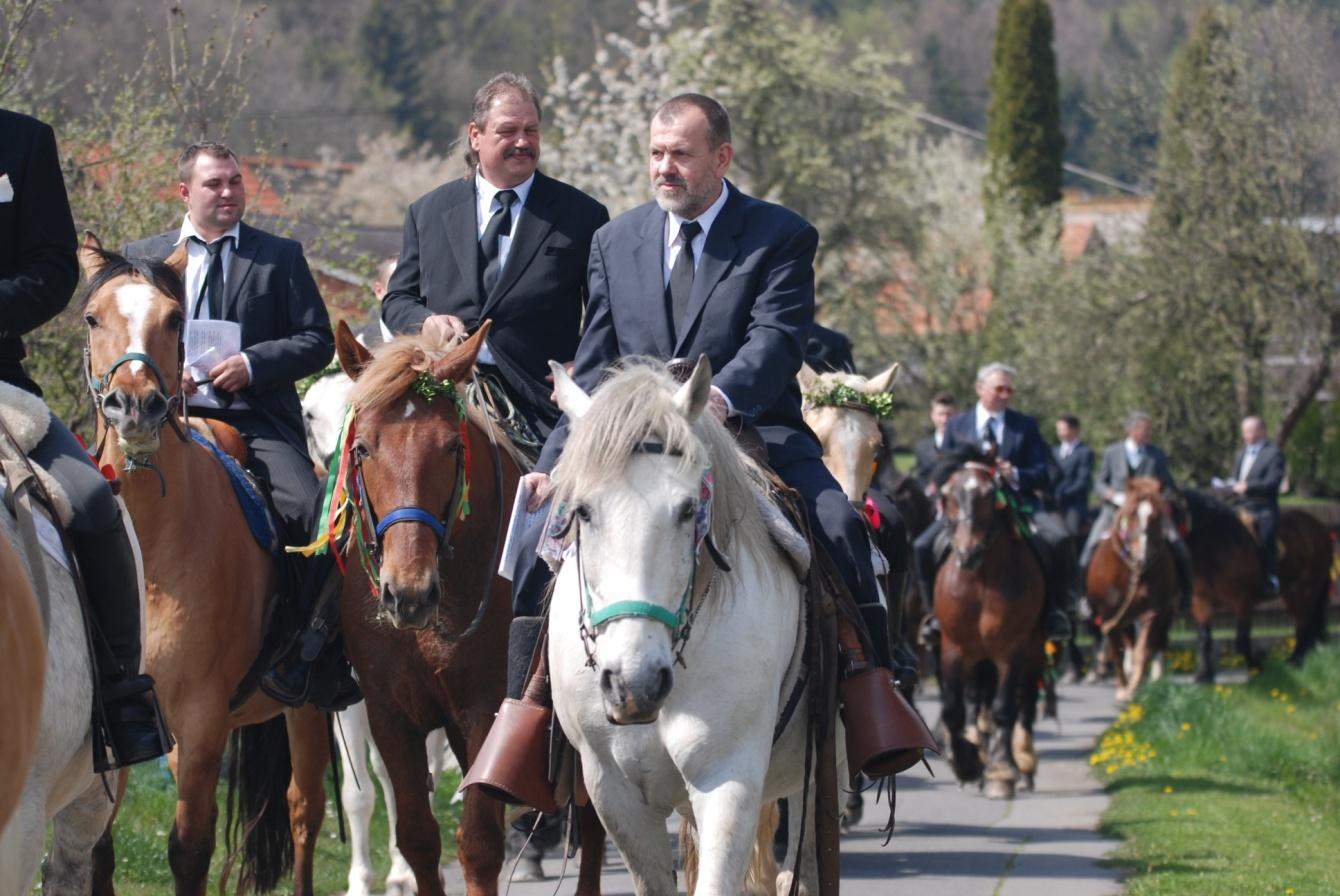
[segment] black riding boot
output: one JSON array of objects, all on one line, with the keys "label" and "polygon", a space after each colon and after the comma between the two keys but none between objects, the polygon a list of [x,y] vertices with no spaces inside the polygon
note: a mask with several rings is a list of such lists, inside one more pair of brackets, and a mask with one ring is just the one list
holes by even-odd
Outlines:
[{"label": "black riding boot", "polygon": [[1035,534],[1030,542],[1044,575],[1043,634],[1049,640],[1060,643],[1068,641],[1075,635],[1067,610],[1071,602],[1070,570],[1060,546],[1052,547]]},{"label": "black riding boot", "polygon": [[925,614],[918,634],[923,644],[930,646],[938,641],[940,628],[934,605],[935,580],[943,557],[938,538],[928,551],[915,544],[913,550],[913,564],[915,573],[922,592]]},{"label": "black riding boot", "polygon": [[157,758],[172,748],[154,696],[152,677],[139,673],[142,655],[139,588],[133,549],[119,517],[115,525],[104,532],[70,532],[71,540],[83,578],[97,630],[93,638],[102,702],[111,756],[94,754],[95,770],[102,772]]},{"label": "black riding boot", "polygon": [[302,560],[302,580],[297,607],[300,617],[307,622],[299,636],[262,676],[260,686],[265,693],[285,705],[297,707],[310,703],[326,711],[340,711],[360,699],[361,693],[343,649],[343,640],[338,630],[341,586],[344,579],[336,571],[333,553],[328,552]]}]

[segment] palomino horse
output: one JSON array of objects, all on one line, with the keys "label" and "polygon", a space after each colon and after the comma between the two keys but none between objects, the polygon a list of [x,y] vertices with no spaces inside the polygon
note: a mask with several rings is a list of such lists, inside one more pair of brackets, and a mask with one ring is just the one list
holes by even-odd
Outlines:
[{"label": "palomino horse", "polygon": [[[370,354],[341,321],[335,340],[342,368],[356,381],[351,398],[351,427],[332,466],[352,496],[347,507],[353,529],[342,601],[342,619],[348,651],[364,690],[371,730],[391,777],[398,812],[397,843],[413,871],[420,896],[439,896],[440,835],[425,785],[429,767],[423,740],[428,733],[444,726],[450,746],[464,769],[475,760],[504,696],[511,587],[495,574],[506,523],[523,467],[504,435],[482,414],[459,403],[488,328],[487,323],[463,345],[453,348],[422,337],[399,337]],[[496,894],[503,856],[503,806],[474,788],[466,794],[456,843],[469,895]],[[597,894],[604,836],[592,812],[583,818],[583,855],[578,892]]]},{"label": "palomino horse", "polygon": [[[741,891],[763,801],[796,794],[805,782],[807,697],[804,693],[789,718],[784,714],[804,646],[804,594],[787,558],[769,537],[748,464],[724,428],[703,412],[709,396],[711,368],[703,358],[682,388],[662,368],[633,364],[611,375],[591,398],[552,362],[559,404],[572,422],[571,437],[555,470],[550,540],[571,538],[570,555],[556,577],[549,615],[549,660],[555,712],[579,755],[589,795],[628,866],[638,893],[675,893],[675,873],[664,823],[674,808],[691,814],[697,829],[700,892],[715,894]],[[799,827],[806,831],[803,872],[815,893],[813,793],[802,825],[795,817],[789,826],[794,856]]]},{"label": "palomino horse", "polygon": [[[0,751],[17,765],[0,769],[6,780],[7,820],[0,816],[0,894],[14,896],[29,893],[42,858],[47,821],[53,821],[51,844],[44,875],[44,891],[56,893],[90,893],[93,849],[112,815],[113,805],[93,767],[92,722],[92,667],[83,613],[74,582],[66,565],[38,548],[42,568],[33,573],[31,554],[17,550],[19,526],[9,511],[0,506],[0,582],[3,586],[2,602],[9,613],[0,632],[6,680],[5,687],[30,688],[17,703],[6,702],[16,714],[5,718],[6,731]],[[45,635],[37,611],[35,582],[41,582],[49,617]],[[45,425],[47,410],[40,400],[32,398]],[[14,771],[20,784],[16,794],[8,785]],[[33,520],[39,526],[48,525],[44,518]],[[33,699],[40,714],[33,718]]]},{"label": "palomino horse", "polygon": [[[1174,614],[1177,589],[1176,564],[1164,535],[1165,509],[1160,481],[1147,477],[1136,477],[1127,481],[1124,503],[1115,516],[1111,530],[1102,538],[1087,571],[1086,593],[1106,639],[1107,650],[1116,672],[1118,702],[1128,702],[1139,688],[1151,658],[1165,649]],[[1128,650],[1133,650],[1132,674],[1128,682],[1123,661]],[[1139,628],[1133,637],[1132,628]]]},{"label": "palomino horse", "polygon": [[[953,558],[937,572],[934,603],[941,626],[940,685],[943,723],[947,731],[952,765],[961,783],[979,780],[985,770],[985,792],[990,798],[1012,798],[1021,775],[1024,789],[1031,789],[1038,764],[1031,734],[1037,705],[1036,684],[1044,666],[1044,640],[1039,622],[1044,600],[1043,571],[1005,500],[994,466],[971,460],[953,473],[941,488],[946,530],[951,536]],[[966,711],[965,686],[980,680],[988,686],[980,699],[991,706],[989,731],[979,734],[988,760],[984,771],[979,749],[964,736]]]},{"label": "palomino horse", "polygon": [[[324,812],[323,776],[329,756],[326,714],[310,709],[288,710],[258,691],[233,710],[229,701],[260,651],[264,616],[278,589],[276,560],[252,538],[226,469],[209,449],[179,433],[176,413],[181,403],[181,337],[184,320],[180,274],[186,259],[184,245],[164,264],[130,261],[103,251],[90,234],[79,256],[88,284],[82,310],[88,327],[88,365],[98,413],[98,463],[122,471],[122,495],[139,532],[148,584],[144,665],[155,680],[158,698],[178,743],[169,758],[179,793],[167,852],[179,896],[204,894],[215,839],[216,793],[225,746],[231,730],[241,729],[240,768],[231,783],[240,788],[244,813],[252,805],[268,810],[242,820],[247,827],[242,878],[262,890],[273,888],[288,862],[293,862],[295,894],[311,894],[313,857]],[[176,431],[160,437],[168,424]]]}]

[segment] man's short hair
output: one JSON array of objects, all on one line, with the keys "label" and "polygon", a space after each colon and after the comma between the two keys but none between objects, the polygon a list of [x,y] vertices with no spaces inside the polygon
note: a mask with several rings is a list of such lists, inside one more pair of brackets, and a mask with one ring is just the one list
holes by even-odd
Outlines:
[{"label": "man's short hair", "polygon": [[533,85],[526,76],[510,72],[502,72],[489,79],[474,95],[471,120],[480,130],[484,129],[493,102],[500,97],[509,94],[519,94],[526,99],[534,106],[538,118],[542,120],[542,111],[539,96]]},{"label": "man's short hair", "polygon": [[714,99],[698,93],[683,93],[669,99],[658,108],[653,116],[652,120],[673,121],[681,112],[690,107],[699,109],[705,116],[707,123],[707,134],[710,147],[714,150],[723,144],[731,142],[731,126],[728,114],[722,105]]},{"label": "man's short hair", "polygon": [[955,397],[951,394],[947,392],[941,392],[934,395],[932,399],[932,406],[941,406],[956,407],[957,403]]},{"label": "man's short hair", "polygon": [[1017,379],[1018,373],[1016,369],[1006,364],[999,362],[992,362],[985,365],[978,370],[976,376],[976,382],[980,383],[984,382],[993,375],[999,373],[1003,373],[1012,379]]},{"label": "man's short hair", "polygon": [[1144,411],[1137,410],[1129,412],[1125,420],[1125,431],[1129,432],[1137,425],[1142,422],[1148,423],[1152,422],[1150,415]]},{"label": "man's short hair", "polygon": [[178,175],[181,183],[188,183],[193,172],[196,159],[202,154],[211,157],[219,159],[231,158],[240,167],[240,160],[236,153],[227,145],[219,142],[197,142],[188,146],[179,157],[177,164]]},{"label": "man's short hair", "polygon": [[1076,415],[1062,415],[1057,418],[1059,422],[1065,423],[1069,428],[1076,431],[1080,430],[1081,426],[1080,420]]}]

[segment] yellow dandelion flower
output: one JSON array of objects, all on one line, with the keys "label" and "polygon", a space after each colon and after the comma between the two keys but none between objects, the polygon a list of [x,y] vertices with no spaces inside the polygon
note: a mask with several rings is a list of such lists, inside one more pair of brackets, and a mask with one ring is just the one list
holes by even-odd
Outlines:
[{"label": "yellow dandelion flower", "polygon": [[1178,810],[1170,810],[1169,815],[1171,817],[1179,817],[1180,814]]},{"label": "yellow dandelion flower", "polygon": [[1117,765],[1108,765],[1105,770],[1108,775],[1114,774],[1120,767]]},{"label": "yellow dandelion flower", "polygon": [[1293,714],[1296,710],[1296,706],[1291,704],[1286,707],[1286,713]]},{"label": "yellow dandelion flower", "polygon": [[1181,725],[1181,730],[1185,732],[1192,730],[1192,724],[1188,722],[1183,722]]},{"label": "yellow dandelion flower", "polygon": [[1170,785],[1166,785],[1163,789],[1163,794],[1170,794],[1174,793],[1174,787]]}]

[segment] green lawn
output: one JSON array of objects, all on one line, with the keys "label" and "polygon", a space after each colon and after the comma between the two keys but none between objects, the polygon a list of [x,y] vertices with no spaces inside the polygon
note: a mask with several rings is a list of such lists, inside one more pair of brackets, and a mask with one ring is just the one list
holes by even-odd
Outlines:
[{"label": "green lawn", "polygon": [[1340,647],[1313,652],[1303,669],[1288,667],[1274,651],[1263,671],[1242,685],[1194,686],[1165,680],[1146,687],[1103,738],[1090,758],[1095,774],[1115,797],[1100,829],[1125,841],[1113,861],[1126,873],[1130,894],[1332,894],[1340,892]]},{"label": "green lawn", "polygon": [[[167,896],[173,892],[171,872],[167,863],[167,837],[171,828],[176,798],[175,787],[164,767],[149,764],[133,769],[126,799],[114,827],[117,865],[115,881],[117,892],[123,896]],[[347,843],[340,843],[332,796],[328,780],[326,820],[322,830],[315,866],[315,887],[317,895],[341,892],[346,889],[350,852]],[[434,798],[435,814],[441,824],[444,859],[455,855],[455,828],[459,818],[460,804],[449,804],[459,782],[459,775],[452,773],[440,779]],[[379,801],[372,823],[371,839],[376,875],[374,889],[379,891],[389,868],[387,853],[388,829],[384,805]],[[225,792],[222,785],[219,792],[220,830],[211,870],[209,892],[216,892],[217,875],[224,858],[222,829]],[[291,886],[285,882],[277,892],[291,892]],[[364,781],[364,786],[377,786]]]}]

